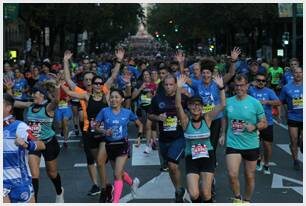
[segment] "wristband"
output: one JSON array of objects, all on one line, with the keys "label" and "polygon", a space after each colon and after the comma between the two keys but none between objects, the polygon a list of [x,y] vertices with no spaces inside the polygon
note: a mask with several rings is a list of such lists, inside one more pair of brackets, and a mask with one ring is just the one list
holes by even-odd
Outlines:
[{"label": "wristband", "polygon": [[224,90],[225,88],[225,86],[224,86],[220,88],[218,89],[220,90]]},{"label": "wristband", "polygon": [[121,64],[122,62],[123,61],[116,60],[116,64],[117,63]]},{"label": "wristband", "polygon": [[37,147],[35,143],[32,141],[30,141],[28,142],[25,143],[29,146],[26,148],[28,151],[35,151]]},{"label": "wristband", "polygon": [[231,58],[231,63],[233,63],[237,62],[237,58],[236,60],[232,60]]}]

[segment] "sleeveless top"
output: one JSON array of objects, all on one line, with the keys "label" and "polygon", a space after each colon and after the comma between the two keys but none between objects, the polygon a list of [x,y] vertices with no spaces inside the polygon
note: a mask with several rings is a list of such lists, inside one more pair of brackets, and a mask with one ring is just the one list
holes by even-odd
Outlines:
[{"label": "sleeveless top", "polygon": [[193,127],[191,120],[189,120],[186,130],[184,132],[184,136],[186,140],[185,152],[185,156],[191,156],[192,154],[192,147],[198,147],[196,146],[201,145],[205,146],[206,149],[207,147],[207,151],[212,150],[213,150],[213,148],[210,141],[210,130],[208,127],[204,118],[202,118],[201,122],[201,126],[197,129]]},{"label": "sleeveless top", "polygon": [[[103,108],[108,107],[108,106],[104,97],[104,96],[100,99],[102,100],[96,101],[94,100],[92,95],[90,95],[90,98],[89,98],[86,111],[87,111],[88,118],[89,122],[93,119],[95,120],[97,115]],[[90,130],[92,125],[90,124],[89,127],[89,132]]]},{"label": "sleeveless top", "polygon": [[31,105],[27,112],[27,122],[30,127],[32,131],[32,134],[38,138],[40,140],[45,140],[55,135],[55,133],[52,128],[53,118],[48,115],[46,110],[46,106],[41,107],[38,112],[33,112],[34,105]]}]

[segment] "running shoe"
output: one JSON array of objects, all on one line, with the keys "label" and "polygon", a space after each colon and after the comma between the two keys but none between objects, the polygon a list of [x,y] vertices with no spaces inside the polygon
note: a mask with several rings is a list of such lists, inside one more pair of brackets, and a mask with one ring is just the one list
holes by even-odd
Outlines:
[{"label": "running shoe", "polygon": [[56,195],[56,202],[54,203],[64,203],[64,188],[62,187],[61,186],[62,192],[60,195]]},{"label": "running shoe", "polygon": [[87,195],[92,196],[94,196],[101,193],[100,189],[95,183],[90,190],[87,194]]},{"label": "running shoe", "polygon": [[133,181],[133,184],[131,186],[131,193],[134,198],[135,198],[137,194],[137,190],[140,184],[140,181],[136,176]]},{"label": "running shoe", "polygon": [[145,150],[144,151],[145,154],[150,154],[152,150],[152,149],[150,146],[146,146]]},{"label": "running shoe", "polygon": [[58,139],[62,137],[60,133],[58,133],[54,136]]},{"label": "running shoe", "polygon": [[106,187],[106,202],[111,203],[112,203],[113,199],[113,195],[114,189],[113,185],[109,184],[107,184]]},{"label": "running shoe", "polygon": [[106,192],[104,188],[102,188],[101,191],[99,199],[99,203],[106,203],[107,195],[106,197]]},{"label": "running shoe", "polygon": [[242,203],[244,201],[240,198],[238,198],[234,197],[233,199],[232,197],[232,203]]},{"label": "running shoe", "polygon": [[270,166],[265,166],[264,164],[263,169],[264,174],[269,175],[271,174],[269,167]]},{"label": "running shoe", "polygon": [[299,164],[298,160],[294,160],[294,165],[293,165],[295,170],[299,171],[301,169],[300,162]]},{"label": "running shoe", "polygon": [[156,141],[153,141],[152,146],[152,150],[157,150],[158,148],[157,149],[157,145]]},{"label": "running shoe", "polygon": [[160,171],[164,172],[168,172],[169,170],[168,166],[162,166],[160,169]]},{"label": "running shoe", "polygon": [[183,203],[184,201],[187,197],[187,192],[185,188],[180,188],[179,190],[175,192],[175,203]]},{"label": "running shoe", "polygon": [[257,171],[261,171],[263,168],[263,166],[261,162],[259,164],[257,161],[256,169]]}]

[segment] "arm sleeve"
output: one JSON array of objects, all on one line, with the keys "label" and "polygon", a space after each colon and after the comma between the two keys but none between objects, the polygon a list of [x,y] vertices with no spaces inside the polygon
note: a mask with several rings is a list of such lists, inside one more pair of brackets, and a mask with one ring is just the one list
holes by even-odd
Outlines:
[{"label": "arm sleeve", "polygon": [[132,121],[136,121],[138,119],[137,115],[133,112],[129,110],[130,111],[129,120]]},{"label": "arm sleeve", "polygon": [[96,121],[99,122],[105,121],[104,120],[104,118],[105,108],[101,110],[100,111],[96,117]]}]

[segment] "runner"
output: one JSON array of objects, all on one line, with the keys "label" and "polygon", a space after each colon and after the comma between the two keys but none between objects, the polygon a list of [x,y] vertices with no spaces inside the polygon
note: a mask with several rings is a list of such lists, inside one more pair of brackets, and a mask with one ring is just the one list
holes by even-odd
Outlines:
[{"label": "runner", "polygon": [[32,179],[27,160],[28,153],[25,151],[27,150],[31,152],[45,149],[45,144],[41,141],[35,141],[36,137],[33,136],[31,131],[28,125],[21,121],[15,119],[13,115],[14,98],[8,94],[4,94],[3,101],[3,170],[3,202],[6,203],[27,203],[25,202],[34,203],[35,201],[34,192],[33,190]]},{"label": "runner", "polygon": [[282,103],[288,107],[285,107],[286,113],[288,117],[288,130],[290,138],[290,147],[291,153],[293,160],[293,166],[296,171],[301,169],[300,163],[298,161],[298,139],[300,139],[300,148],[302,153],[303,137],[303,71],[301,67],[295,67],[293,70],[293,80],[283,87],[280,95],[280,99]]},{"label": "runner", "polygon": [[[181,103],[181,89],[186,81],[186,77],[183,75],[178,80],[178,88],[176,94],[176,105],[178,112],[178,116],[181,123],[186,141],[185,154],[185,159],[187,179],[187,187],[193,203],[197,203],[204,202],[204,203],[213,202],[212,198],[211,189],[215,171],[215,155],[214,149],[209,138],[210,134],[210,127],[214,118],[221,112],[222,112],[225,106],[225,95],[222,77],[216,76],[215,81],[221,91],[221,104],[216,106],[210,111],[206,113],[202,116],[202,111],[203,105],[202,98],[198,96],[191,97],[188,102],[188,108],[190,112],[190,116],[187,115],[184,110]],[[201,196],[199,191],[199,180],[201,176],[201,189]],[[203,195],[203,200],[200,199]]]},{"label": "runner", "polygon": [[[33,133],[38,139],[43,141],[46,146],[46,150],[42,151],[29,151],[29,163],[31,171],[32,177],[32,183],[34,188],[35,196],[35,202],[37,202],[39,185],[40,165],[41,155],[43,155],[46,165],[46,171],[54,186],[56,191],[56,203],[64,203],[64,189],[62,186],[61,179],[60,175],[57,170],[57,158],[60,151],[60,147],[58,142],[55,136],[55,133],[52,128],[52,125],[54,117],[55,109],[58,103],[60,85],[57,83],[53,86],[56,88],[54,94],[50,94],[45,86],[49,83],[45,82],[44,84],[40,83],[34,87],[32,96],[33,98],[33,102],[15,102],[15,107],[20,108],[28,108],[25,117]],[[52,97],[51,101],[47,100]]]},{"label": "runner", "polygon": [[[117,58],[115,67],[110,78],[103,84],[102,77],[94,76],[91,81],[90,85],[92,85],[92,92],[87,92],[76,86],[71,80],[68,65],[68,60],[72,57],[72,53],[70,51],[66,51],[64,55],[64,60],[65,78],[70,87],[74,92],[69,91],[66,87],[62,87],[68,95],[77,98],[81,99],[81,104],[87,109],[84,109],[84,118],[86,122],[90,121],[90,124],[84,124],[84,131],[86,131],[84,138],[84,143],[85,153],[89,150],[96,162],[98,167],[101,184],[102,189],[100,190],[96,181],[94,184],[89,194],[90,195],[100,194],[99,202],[111,201],[112,197],[111,193],[112,189],[110,185],[107,184],[107,179],[105,165],[107,158],[105,147],[105,141],[100,138],[95,138],[94,124],[94,120],[99,111],[103,108],[107,106],[107,96],[110,88],[112,84],[116,78],[118,74],[122,60],[124,56],[124,50],[120,48],[116,52],[116,56]],[[94,168],[94,161],[88,161],[88,167]],[[92,177],[95,182],[95,177]]]},{"label": "runner", "polygon": [[147,118],[147,112],[151,105],[152,98],[153,98],[156,92],[157,86],[158,85],[153,82],[152,83],[151,75],[149,71],[144,69],[140,77],[142,81],[138,87],[139,88],[135,88],[132,94],[132,100],[133,100],[137,99],[140,107],[139,108],[141,113],[140,113],[142,118],[142,122],[145,126],[146,146],[144,153],[150,154],[148,153],[150,153],[152,149],[152,145],[155,144],[156,146],[156,140],[152,139],[152,121]]},{"label": "runner", "polygon": [[[247,94],[247,85],[248,83],[246,77],[242,75],[236,75],[235,80],[235,89],[236,95],[227,99],[225,113],[227,127],[226,138],[226,161],[230,183],[234,196],[233,203],[250,202],[255,185],[255,177],[256,165],[259,153],[259,140],[257,131],[266,128],[267,124],[263,108],[259,101]],[[246,182],[245,183],[245,195],[243,199],[240,192],[239,173],[240,166],[242,158],[244,161],[244,166]],[[225,139],[222,135],[219,140],[220,144],[224,144]]]},{"label": "runner", "polygon": [[[124,95],[122,91],[118,89],[113,89],[110,93],[110,107],[105,108],[100,111],[96,118],[96,131],[102,134],[105,136],[106,144],[105,146],[108,158],[111,162],[112,167],[114,172],[114,190],[113,203],[118,203],[123,189],[123,180],[130,185],[132,190],[132,194],[136,195],[136,190],[140,183],[139,179],[136,177],[133,181],[126,171],[124,173],[124,168],[130,152],[130,146],[128,140],[128,134],[127,127],[129,122],[132,121],[135,123],[138,128],[138,137],[142,136],[143,131],[143,127],[142,123],[138,120],[137,116],[130,110],[121,107],[124,100]],[[103,124],[103,129],[100,128],[101,124]]]},{"label": "runner", "polygon": [[[151,107],[149,111],[149,118],[153,121],[157,121],[159,125],[159,147],[162,158],[167,162],[169,169],[169,174],[171,178],[173,185],[175,188],[175,203],[182,203],[185,195],[186,195],[186,190],[182,187],[181,178],[181,172],[179,166],[180,159],[184,157],[184,153],[185,143],[183,131],[181,126],[178,121],[175,103],[176,83],[176,77],[170,74],[165,77],[166,78],[162,81],[165,93],[157,93],[157,95],[153,97]],[[185,96],[183,96],[183,101],[188,98]]]},{"label": "runner", "polygon": [[[273,123],[272,110],[272,106],[279,106],[281,103],[273,90],[266,87],[266,79],[264,74],[257,74],[255,79],[256,83],[256,87],[250,87],[248,93],[253,97],[260,101],[260,102],[263,106],[268,125],[268,127],[260,131],[259,137],[263,145],[263,149],[264,151],[262,156],[261,154],[258,160],[257,161],[256,171],[261,171],[263,167],[263,170],[264,174],[271,174],[269,167],[269,162],[271,158],[272,154],[273,131]],[[263,159],[264,160],[264,164],[262,165],[261,159],[262,160]]]}]

